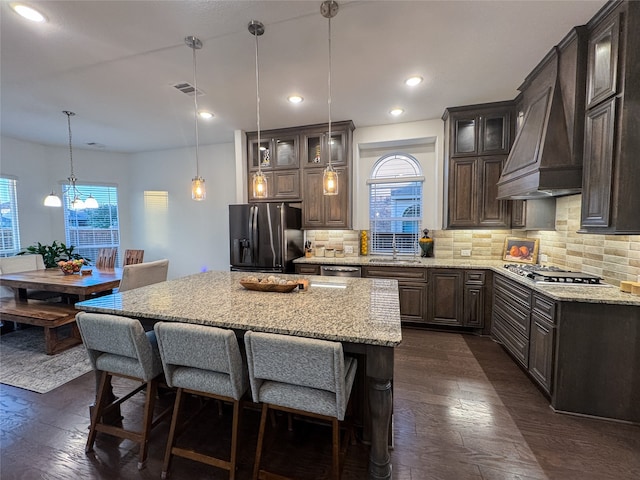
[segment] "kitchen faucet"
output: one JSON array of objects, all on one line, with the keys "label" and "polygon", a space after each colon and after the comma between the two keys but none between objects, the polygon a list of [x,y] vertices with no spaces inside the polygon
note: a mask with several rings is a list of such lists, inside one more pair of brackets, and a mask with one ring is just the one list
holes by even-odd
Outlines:
[{"label": "kitchen faucet", "polygon": [[396,237],[394,232],[392,239],[392,256],[393,260],[396,260],[397,258],[397,254]]}]

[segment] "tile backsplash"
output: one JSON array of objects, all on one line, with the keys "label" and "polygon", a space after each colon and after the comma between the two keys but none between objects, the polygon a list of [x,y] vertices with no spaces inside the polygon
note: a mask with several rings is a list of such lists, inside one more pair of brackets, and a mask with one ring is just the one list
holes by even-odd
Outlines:
[{"label": "tile backsplash", "polygon": [[[461,254],[461,250],[471,250],[471,260],[501,260],[505,239],[512,236],[519,237],[540,238],[539,254],[548,255],[548,260],[543,263],[600,276],[607,283],[619,285],[620,281],[638,281],[640,273],[640,235],[598,235],[577,233],[580,227],[581,194],[556,199],[556,231],[485,230],[430,230],[429,234],[434,240],[435,257],[442,260],[453,259],[464,259]],[[359,249],[359,230],[307,230],[305,238],[315,245],[323,245],[328,248],[342,248],[352,245],[354,254],[345,252],[345,256],[357,256]]]},{"label": "tile backsplash", "polygon": [[556,231],[532,231],[526,232],[515,230],[448,230],[432,231],[435,244],[435,257],[442,259],[461,259],[461,249],[472,249],[472,258],[478,260],[501,260],[505,238],[510,236],[536,238],[540,239],[539,254],[545,254],[549,258],[543,263],[600,276],[607,283],[618,285],[620,281],[637,281],[640,274],[640,235],[598,235],[577,233],[580,227],[581,205],[581,194],[558,198],[556,202]]}]

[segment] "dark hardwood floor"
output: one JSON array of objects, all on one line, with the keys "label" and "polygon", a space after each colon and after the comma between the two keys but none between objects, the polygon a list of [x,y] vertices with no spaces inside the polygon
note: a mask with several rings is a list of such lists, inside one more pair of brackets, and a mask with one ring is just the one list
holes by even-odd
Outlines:
[{"label": "dark hardwood floor", "polygon": [[[461,480],[470,479],[640,479],[640,427],[601,420],[556,414],[550,409],[545,398],[499,346],[488,338],[405,328],[403,343],[396,351],[394,390],[394,448],[392,458],[395,479],[410,480],[441,479]],[[88,420],[88,407],[94,397],[94,376],[90,373],[44,395],[2,385],[0,392],[0,475],[1,479],[159,479],[169,423],[164,421],[153,431],[147,468],[139,472],[136,467],[137,445],[99,434],[94,455],[84,454]],[[279,473],[295,475],[301,479],[320,478],[328,473],[331,455],[329,427],[295,421],[293,431],[289,433],[285,419],[278,419],[277,436],[270,435],[265,459],[267,467]],[[228,408],[219,416],[216,404],[210,404],[195,424],[188,441],[212,452],[227,449],[231,416]],[[258,412],[248,408],[243,415],[238,480],[250,478],[257,434]],[[175,458],[170,478],[192,480],[229,478],[222,470]],[[368,448],[363,444],[349,445],[343,479],[366,479]],[[141,395],[136,395],[130,408],[140,407]],[[172,394],[161,396],[160,404],[172,402]],[[126,390],[126,385],[116,383],[116,393]]]}]

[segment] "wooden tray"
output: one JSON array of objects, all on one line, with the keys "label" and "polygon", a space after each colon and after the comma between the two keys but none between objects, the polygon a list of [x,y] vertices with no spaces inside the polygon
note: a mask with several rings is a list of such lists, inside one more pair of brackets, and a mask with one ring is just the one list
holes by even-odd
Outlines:
[{"label": "wooden tray", "polygon": [[240,284],[245,288],[249,290],[259,291],[266,292],[274,292],[287,293],[292,291],[299,285],[295,284],[287,284],[283,285],[279,284],[261,283],[257,282],[245,282],[241,281]]}]

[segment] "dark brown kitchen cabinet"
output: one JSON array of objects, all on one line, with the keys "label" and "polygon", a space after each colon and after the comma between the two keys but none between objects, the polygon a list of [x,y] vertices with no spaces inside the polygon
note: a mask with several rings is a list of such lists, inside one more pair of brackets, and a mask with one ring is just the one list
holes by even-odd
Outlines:
[{"label": "dark brown kitchen cabinet", "polygon": [[554,323],[556,306],[555,302],[541,295],[534,293],[532,300],[531,323],[529,343],[529,372],[532,376],[544,390],[548,394],[552,394],[555,340],[555,335],[556,327]]},{"label": "dark brown kitchen cabinet", "polygon": [[506,200],[497,200],[497,183],[512,142],[514,126],[513,116],[514,102],[501,102],[490,104],[448,108],[442,117],[445,122],[445,183],[447,187],[446,204],[446,228],[509,228],[511,224],[510,211],[510,202]]},{"label": "dark brown kitchen cabinet", "polygon": [[276,169],[293,169],[299,167],[299,135],[288,130],[280,130],[261,133],[260,144],[260,150],[258,147],[257,133],[252,133],[247,135],[248,158],[249,170],[254,171],[258,169],[258,163],[261,162],[260,168],[265,170]]},{"label": "dark brown kitchen cabinet", "polygon": [[482,328],[484,326],[485,302],[486,289],[485,284],[486,272],[478,270],[464,270],[464,293],[463,298],[464,302],[463,311],[463,326],[468,327]]},{"label": "dark brown kitchen cabinet", "polygon": [[491,108],[475,108],[473,106],[468,109],[464,107],[466,111],[460,110],[452,114],[451,126],[452,132],[451,157],[474,156],[490,154],[509,154],[511,127],[511,118],[512,112],[511,105],[508,109],[489,107]]},{"label": "dark brown kitchen cabinet", "polygon": [[320,275],[321,265],[315,264],[295,264],[295,273],[302,275]]},{"label": "dark brown kitchen cabinet", "polygon": [[[258,145],[257,132],[247,133],[248,200],[252,202],[284,201],[291,202],[301,202],[303,211],[303,228],[312,229],[347,229],[351,227],[352,217],[351,207],[352,191],[350,170],[352,161],[352,134],[354,127],[352,120],[332,123],[331,139],[329,139],[328,124],[321,124],[266,131],[261,132],[260,146]],[[331,155],[331,162],[338,173],[339,191],[338,196],[324,196],[322,185],[324,170],[329,161],[329,151]],[[258,199],[253,197],[252,178],[259,167],[267,179],[268,191],[267,197]]]},{"label": "dark brown kitchen cabinet", "polygon": [[429,286],[429,295],[427,323],[454,326],[463,326],[463,271],[454,269],[430,269],[428,282]]},{"label": "dark brown kitchen cabinet", "polygon": [[405,322],[420,323],[425,323],[425,313],[427,310],[427,270],[423,268],[414,267],[365,266],[362,270],[362,276],[366,278],[381,278],[396,279],[398,283],[400,310],[401,320]]},{"label": "dark brown kitchen cabinet", "polygon": [[268,198],[257,198],[253,197],[252,178],[254,172],[250,172],[249,177],[249,184],[248,189],[249,201],[255,202],[264,201],[298,201],[301,199],[300,178],[300,172],[298,168],[295,170],[287,170],[265,171],[261,172],[266,176],[268,188]]},{"label": "dark brown kitchen cabinet", "polygon": [[640,183],[640,163],[637,158],[640,147],[639,123],[640,113],[640,36],[640,2],[609,2],[587,25],[589,33],[588,76],[586,91],[588,108],[586,112],[585,123],[581,232],[600,234],[640,234],[640,197],[636,188]]},{"label": "dark brown kitchen cabinet", "polygon": [[349,185],[350,181],[347,167],[336,167],[335,169],[338,174],[339,188],[338,195],[327,196],[323,195],[323,168],[307,169],[302,170],[304,195],[303,206],[303,228],[311,229],[332,228],[349,229],[351,223],[350,190]]},{"label": "dark brown kitchen cabinet", "polygon": [[306,129],[301,132],[302,144],[302,163],[303,167],[325,167],[328,163],[329,156],[328,152],[331,151],[331,163],[335,166],[350,164],[351,137],[354,127],[352,121],[332,123],[331,137],[331,141],[329,141],[328,125],[324,125]]}]

